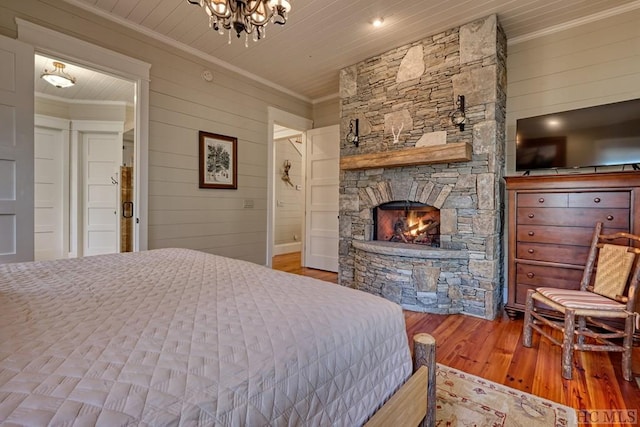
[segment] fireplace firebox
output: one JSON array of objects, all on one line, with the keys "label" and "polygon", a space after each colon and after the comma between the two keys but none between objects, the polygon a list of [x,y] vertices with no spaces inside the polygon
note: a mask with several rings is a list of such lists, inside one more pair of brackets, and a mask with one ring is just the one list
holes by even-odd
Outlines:
[{"label": "fireplace firebox", "polygon": [[440,210],[432,206],[417,202],[405,201],[393,201],[379,205],[373,209],[374,229],[373,240],[407,243],[440,247]]}]

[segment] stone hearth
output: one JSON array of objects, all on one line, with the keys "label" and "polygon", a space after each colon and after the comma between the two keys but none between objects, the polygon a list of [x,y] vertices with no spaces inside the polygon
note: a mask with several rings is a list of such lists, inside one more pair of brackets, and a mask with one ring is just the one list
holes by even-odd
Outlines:
[{"label": "stone hearth", "polygon": [[[430,312],[446,314],[452,311],[462,311],[461,296],[449,288],[451,284],[456,283],[455,289],[460,289],[461,280],[460,272],[467,269],[469,256],[466,250],[452,250],[389,242],[374,241],[368,242],[354,241],[355,255],[355,281],[360,284],[359,289],[382,296],[401,305],[406,309],[416,311],[424,311],[428,308]],[[449,279],[439,284],[442,275]]]},{"label": "stone hearth", "polygon": [[[342,168],[340,180],[340,284],[380,295],[410,310],[440,313],[463,313],[492,319],[497,315],[502,299],[501,239],[502,235],[502,192],[500,186],[504,162],[506,40],[494,15],[370,58],[341,71],[341,146]],[[374,207],[393,201],[420,202],[440,210],[440,248],[397,242],[374,241]],[[472,153],[439,163],[430,160],[406,163],[413,149],[447,145],[472,147]],[[467,123],[464,132],[452,124],[448,115],[455,110],[456,95],[465,95]],[[360,119],[360,144],[357,148],[345,141],[349,120]],[[394,160],[394,151],[403,159]]]}]

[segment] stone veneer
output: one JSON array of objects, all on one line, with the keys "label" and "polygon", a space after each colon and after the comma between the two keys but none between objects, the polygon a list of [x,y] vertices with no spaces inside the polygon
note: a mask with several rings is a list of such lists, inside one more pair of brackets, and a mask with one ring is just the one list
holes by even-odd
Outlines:
[{"label": "stone veneer", "polygon": [[[360,170],[342,170],[340,174],[340,223],[339,276],[340,284],[378,294],[397,302],[407,309],[440,313],[463,313],[491,319],[496,316],[502,301],[502,217],[503,199],[501,185],[504,163],[506,87],[506,38],[496,19],[494,15],[392,50],[341,70],[340,77],[341,114],[341,156],[382,152],[446,143],[465,142],[473,145],[473,158],[469,162]],[[396,200],[406,200],[426,203],[441,209],[441,249],[407,249],[402,245],[371,241],[373,233],[372,209],[379,204]],[[458,95],[465,95],[467,124],[463,132],[449,121]],[[345,141],[350,119],[360,118],[360,148]]]}]

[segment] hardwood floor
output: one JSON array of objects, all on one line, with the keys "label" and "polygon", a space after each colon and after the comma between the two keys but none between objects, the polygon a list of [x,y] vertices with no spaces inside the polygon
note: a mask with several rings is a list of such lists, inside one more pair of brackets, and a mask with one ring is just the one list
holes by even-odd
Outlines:
[{"label": "hardwood floor", "polygon": [[294,252],[273,257],[272,262],[272,268],[278,270],[284,271],[296,274],[313,277],[322,280],[334,283],[338,283],[338,279],[336,273],[321,270],[317,270],[304,267],[301,267],[301,256],[300,252]]},{"label": "hardwood floor", "polygon": [[[425,331],[435,337],[437,343],[436,356],[437,362],[489,380],[578,409],[579,421],[593,416],[591,410],[615,410],[625,414],[632,410],[636,421],[632,424],[616,423],[616,425],[640,425],[640,398],[639,379],[633,382],[624,381],[621,372],[621,357],[619,353],[576,352],[574,358],[574,380],[564,380],[561,376],[561,349],[535,334],[532,348],[522,347],[522,319],[511,320],[505,315],[493,321],[462,315],[439,315],[404,311],[408,337]],[[337,274],[329,272],[300,267],[300,254],[287,254],[274,257],[273,268],[337,283]],[[634,347],[632,360],[634,377],[640,377],[640,347]]]}]

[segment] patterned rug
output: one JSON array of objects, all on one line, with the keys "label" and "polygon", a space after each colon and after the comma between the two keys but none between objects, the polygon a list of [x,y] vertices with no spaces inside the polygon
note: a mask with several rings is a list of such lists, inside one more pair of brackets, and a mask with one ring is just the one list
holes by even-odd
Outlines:
[{"label": "patterned rug", "polygon": [[507,427],[577,426],[577,418],[575,410],[566,406],[474,376],[446,366],[437,364],[437,396],[436,425],[440,427],[449,426],[472,426]]}]

